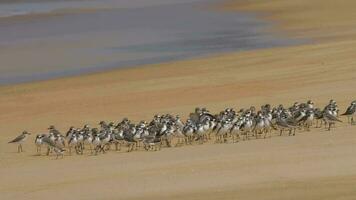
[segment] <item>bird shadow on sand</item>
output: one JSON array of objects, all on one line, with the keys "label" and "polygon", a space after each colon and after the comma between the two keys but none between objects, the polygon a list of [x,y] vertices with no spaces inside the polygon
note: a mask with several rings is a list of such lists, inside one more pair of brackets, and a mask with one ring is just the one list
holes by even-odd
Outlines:
[{"label": "bird shadow on sand", "polygon": [[32,154],[29,156],[34,157],[39,157],[44,156],[46,155],[36,154]]},{"label": "bird shadow on sand", "polygon": [[3,153],[10,154],[14,154],[17,155],[15,154],[19,155],[26,154],[26,151],[21,152],[17,152],[16,150],[12,151],[4,151]]}]

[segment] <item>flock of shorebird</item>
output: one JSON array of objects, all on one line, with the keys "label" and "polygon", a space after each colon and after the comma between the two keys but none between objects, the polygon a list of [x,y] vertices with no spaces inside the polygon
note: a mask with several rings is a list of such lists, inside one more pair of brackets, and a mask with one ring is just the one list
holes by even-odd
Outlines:
[{"label": "flock of shorebird", "polygon": [[[232,108],[228,108],[217,114],[212,114],[205,108],[196,108],[194,112],[190,114],[185,123],[182,122],[179,116],[173,116],[169,114],[163,115],[155,115],[153,119],[149,123],[142,121],[136,124],[125,118],[117,124],[110,122],[101,121],[98,128],[90,128],[89,124],[81,128],[70,127],[68,131],[63,136],[54,126],[50,126],[47,133],[37,135],[34,142],[37,148],[37,153],[41,156],[41,148],[46,146],[46,155],[55,154],[56,158],[63,157],[66,150],[70,156],[74,150],[76,154],[82,154],[86,151],[94,155],[100,153],[104,153],[114,147],[118,152],[123,144],[128,147],[128,152],[142,148],[148,151],[153,151],[160,150],[162,145],[172,148],[174,140],[174,146],[181,146],[195,143],[202,144],[214,139],[216,143],[236,142],[253,138],[263,138],[272,137],[272,134],[277,132],[281,137],[285,132],[290,136],[294,136],[297,130],[301,130],[310,131],[310,127],[320,128],[324,126],[328,131],[334,127],[336,122],[342,122],[339,118],[339,109],[337,104],[334,100],[330,100],[330,102],[322,109],[315,107],[313,102],[309,101],[305,103],[295,103],[291,106],[287,108],[282,105],[273,108],[270,104],[263,105],[258,111],[254,106],[247,109],[242,109],[237,112]],[[23,130],[23,133],[8,143],[13,143],[18,144],[18,152],[23,152],[22,145],[30,134],[29,132]],[[348,117],[348,122],[353,125],[356,111],[356,101],[353,101],[344,114],[340,114]]]}]

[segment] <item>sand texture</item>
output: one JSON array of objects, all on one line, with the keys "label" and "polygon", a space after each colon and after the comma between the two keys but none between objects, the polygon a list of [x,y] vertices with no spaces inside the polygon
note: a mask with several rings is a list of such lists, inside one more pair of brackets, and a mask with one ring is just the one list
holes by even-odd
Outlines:
[{"label": "sand texture", "polygon": [[168,198],[173,199],[299,199],[356,199],[356,126],[352,127],[344,122],[329,132],[322,129],[314,129],[310,132],[303,132],[294,137],[287,136],[248,141],[235,144],[212,144],[188,146],[177,148],[165,148],[161,151],[148,153],[143,151],[130,153],[112,152],[98,156],[67,156],[60,160],[43,156],[36,156],[32,137],[24,146],[25,153],[16,154],[16,147],[6,143],[24,129],[37,133],[44,132],[51,123],[64,132],[70,125],[81,126],[86,122],[95,127],[100,120],[120,121],[124,116],[134,120],[149,119],[156,113],[177,113],[184,117],[197,106],[207,106],[213,113],[228,107],[239,108],[266,103],[287,105],[312,99],[321,108],[331,98],[335,99],[343,111],[355,97],[356,75],[356,46],[354,21],[356,6],[353,0],[329,1],[306,1],[282,0],[267,4],[263,1],[227,2],[228,8],[265,13],[265,17],[275,20],[289,34],[313,39],[310,44],[304,45],[228,54],[171,63],[160,64],[88,75],[20,85],[0,87],[0,199],[142,199]]}]

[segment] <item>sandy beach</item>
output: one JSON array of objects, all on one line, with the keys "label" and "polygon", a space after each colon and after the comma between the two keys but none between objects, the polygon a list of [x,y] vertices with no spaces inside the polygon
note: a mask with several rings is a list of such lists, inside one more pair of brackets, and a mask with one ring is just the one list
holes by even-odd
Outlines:
[{"label": "sandy beach", "polygon": [[25,128],[34,133],[45,132],[48,125],[54,125],[64,132],[70,125],[83,126],[86,122],[95,127],[100,120],[120,121],[124,116],[134,120],[149,119],[156,113],[176,113],[184,117],[197,106],[207,106],[213,113],[228,107],[241,108],[252,105],[258,106],[264,103],[289,105],[296,101],[314,100],[317,106],[323,107],[331,98],[336,100],[343,111],[355,97],[356,75],[356,26],[356,1],[344,0],[336,2],[329,0],[296,1],[290,0],[264,2],[252,0],[243,2],[229,1],[219,7],[231,12],[235,10],[260,13],[261,18],[274,21],[276,28],[293,37],[310,39],[310,44],[231,53],[176,62],[158,64],[46,81],[0,87],[0,187],[1,199],[54,199],[156,199],[160,198],[179,199],[308,199],[356,199],[356,165],[356,126],[352,127],[344,122],[329,132],[319,129],[301,133],[294,137],[275,137],[264,140],[255,140],[233,144],[219,145],[215,144],[199,145],[177,148],[165,148],[158,152],[149,153],[142,151],[130,153],[111,152],[98,156],[67,156],[59,161],[43,156],[35,156],[35,148],[31,139],[24,147],[25,153],[16,154],[16,147],[6,143]]}]

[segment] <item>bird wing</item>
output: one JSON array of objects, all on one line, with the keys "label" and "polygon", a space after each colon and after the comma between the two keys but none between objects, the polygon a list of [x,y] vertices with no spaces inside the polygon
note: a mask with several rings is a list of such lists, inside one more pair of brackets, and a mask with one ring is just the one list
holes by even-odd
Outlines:
[{"label": "bird wing", "polygon": [[25,135],[23,134],[16,137],[16,138],[9,142],[10,143],[15,143],[20,141],[24,139],[25,137]]},{"label": "bird wing", "polygon": [[254,132],[256,128],[257,124],[256,118],[254,121],[253,119],[253,127],[252,132]]},{"label": "bird wing", "polygon": [[51,147],[58,148],[59,148],[54,141],[53,141],[49,138],[48,137],[44,137],[43,139],[42,137],[42,142],[46,144]]},{"label": "bird wing", "polygon": [[310,115],[306,115],[304,116],[298,120],[298,122],[302,122],[307,120],[309,116]]},{"label": "bird wing", "polygon": [[286,124],[287,122],[288,126],[295,127],[298,125],[296,121],[295,120],[291,118],[287,118],[286,120]]},{"label": "bird wing", "polygon": [[277,120],[276,123],[278,126],[286,128],[289,128],[288,124],[283,120]]},{"label": "bird wing", "polygon": [[210,118],[210,120],[215,119],[215,117],[209,113],[205,113],[199,117],[199,121],[201,121],[201,122],[205,120],[203,119]]},{"label": "bird wing", "polygon": [[277,125],[285,128],[296,128],[296,123],[293,119],[289,118],[284,120],[282,119],[280,119],[276,121]]},{"label": "bird wing", "polygon": [[271,120],[267,119],[269,122],[271,126],[274,130],[277,130],[277,127],[273,124]]},{"label": "bird wing", "polygon": [[328,113],[325,113],[327,118],[328,118],[328,120],[342,122],[341,120],[340,120],[336,117],[335,116]]},{"label": "bird wing", "polygon": [[352,105],[353,106],[349,106],[344,114],[341,115],[350,115],[354,113],[355,113],[356,109],[356,106]]},{"label": "bird wing", "polygon": [[302,114],[300,111],[298,112],[296,112],[293,117],[295,118],[293,119],[298,119]]}]

